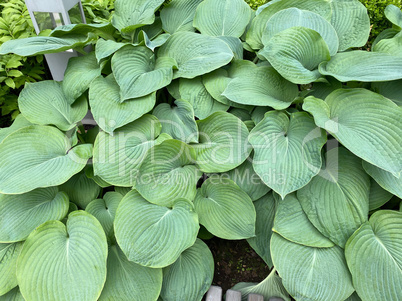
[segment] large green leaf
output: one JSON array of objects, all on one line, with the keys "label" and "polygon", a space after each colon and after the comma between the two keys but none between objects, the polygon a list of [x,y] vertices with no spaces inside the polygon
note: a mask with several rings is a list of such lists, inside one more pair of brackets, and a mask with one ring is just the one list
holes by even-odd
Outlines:
[{"label": "large green leaf", "polygon": [[74,57],[69,60],[68,65],[65,72],[64,77],[62,84],[63,91],[68,103],[73,104],[75,100],[81,96],[89,87],[92,81],[97,77],[101,75],[101,69],[97,61],[95,56],[95,52],[91,52],[91,53],[84,56],[78,57]]},{"label": "large green leaf", "polygon": [[298,191],[297,195],[304,211],[311,222],[319,231],[338,245],[343,248],[347,240],[359,226],[367,220],[369,207],[369,197],[370,181],[368,176],[364,171],[361,164],[361,160],[344,148],[332,148],[326,155],[325,168],[315,177],[311,181],[308,185]]},{"label": "large green leaf", "polygon": [[50,36],[55,37],[68,37],[73,34],[82,35],[87,35],[92,32],[94,35],[102,37],[105,39],[113,39],[113,35],[115,31],[114,27],[108,22],[97,24],[87,24],[83,23],[75,24],[68,24],[62,25],[57,27],[51,31]]},{"label": "large green leaf", "polygon": [[115,0],[115,12],[113,16],[112,23],[114,27],[124,34],[128,34],[132,33],[135,29],[144,25],[153,23],[155,19],[155,11],[163,4],[164,0]]},{"label": "large green leaf", "polygon": [[65,182],[72,176],[82,170],[85,166],[89,158],[92,157],[92,145],[88,144],[82,144],[72,148],[71,142],[64,134],[54,127],[46,126],[27,126],[9,135],[0,145],[0,193],[13,194],[21,194],[32,190],[36,188],[45,187],[56,186]]},{"label": "large green leaf", "polygon": [[49,221],[36,228],[26,240],[17,262],[17,278],[21,292],[25,299],[34,301],[75,300],[97,300],[100,294],[106,279],[107,244],[105,235],[101,225],[94,217],[83,211],[75,211],[69,215],[66,226],[58,221]]},{"label": "large green leaf", "polygon": [[395,37],[388,39],[383,39],[376,44],[373,48],[373,51],[382,53],[386,53],[392,55],[401,57],[402,56],[401,52],[402,46],[402,36],[395,36]]},{"label": "large green leaf", "polygon": [[193,27],[193,20],[197,6],[204,0],[173,0],[162,9],[160,13],[160,17],[162,22],[162,26],[165,31],[171,34],[181,31],[196,31]]},{"label": "large green leaf", "polygon": [[246,42],[254,49],[259,49],[263,47],[263,44],[261,40],[268,21],[274,14],[280,11],[285,9],[294,7],[302,10],[306,10],[314,12],[321,16],[328,21],[331,19],[332,11],[329,1],[325,0],[279,0],[275,1],[271,1],[265,5],[262,10],[259,9],[256,16],[251,23],[250,27],[247,32],[246,38]]},{"label": "large green leaf", "polygon": [[17,286],[16,267],[17,260],[23,245],[22,241],[17,243],[13,243],[9,244],[4,243],[0,243],[0,296],[4,295],[15,287]]},{"label": "large green leaf", "polygon": [[194,111],[192,106],[187,100],[179,99],[174,101],[175,106],[173,107],[166,103],[159,104],[153,111],[153,115],[154,115],[158,118],[162,125],[162,132],[169,134],[172,138],[188,143],[198,143],[198,130],[197,125],[194,119]]},{"label": "large green leaf", "polygon": [[160,293],[162,285],[162,269],[144,267],[128,260],[117,244],[113,245],[109,248],[109,252],[107,262],[107,275],[106,282],[101,295],[99,301],[117,300],[122,301],[135,301],[156,300]]},{"label": "large green leaf", "polygon": [[313,120],[307,113],[301,112],[292,113],[289,118],[285,112],[271,111],[266,113],[264,119],[250,132],[249,141],[254,148],[253,167],[264,183],[284,198],[288,194],[301,188],[307,184],[319,171],[321,167],[321,149],[327,140],[324,131],[316,127]]},{"label": "large green leaf", "polygon": [[192,147],[178,140],[169,139],[155,146],[148,151],[139,169],[136,185],[138,192],[149,202],[163,206],[171,207],[178,198],[184,198],[189,200],[193,200],[195,196],[197,183],[202,174],[195,165],[196,153]]},{"label": "large green leaf", "polygon": [[146,154],[147,150],[156,144],[160,142],[165,138],[159,135],[161,131],[161,125],[157,118],[151,115],[144,115],[143,117],[115,131],[113,136],[101,131],[96,138],[94,149],[94,173],[112,185],[119,186],[131,187],[135,185],[137,174],[140,166]]},{"label": "large green leaf", "polygon": [[173,204],[172,209],[152,204],[143,199],[136,190],[132,190],[122,199],[117,210],[114,226],[117,242],[129,260],[144,266],[156,268],[165,267],[175,262],[183,251],[193,245],[196,239],[199,227],[197,214],[193,210],[193,205],[190,201],[183,199],[177,199]]},{"label": "large green leaf", "polygon": [[333,242],[319,232],[313,225],[308,218],[295,194],[290,194],[284,199],[279,201],[272,230],[288,240],[302,245],[320,248],[325,248],[334,246]]},{"label": "large green leaf", "polygon": [[241,0],[223,0],[219,1],[211,0],[205,0],[198,5],[194,19],[194,27],[198,29],[203,34],[213,36],[231,36],[239,38],[244,32],[249,22],[252,11],[245,1]]},{"label": "large green leaf", "polygon": [[268,60],[273,67],[286,79],[296,84],[307,84],[316,80],[321,76],[317,69],[318,66],[321,62],[330,60],[330,55],[328,47],[321,35],[315,30],[303,27],[291,27],[276,34],[265,44],[263,49],[259,53]]},{"label": "large green leaf", "polygon": [[64,93],[61,84],[58,82],[49,80],[35,83],[27,83],[21,93],[18,99],[19,108],[26,119],[33,123],[43,125],[55,125],[63,131],[67,131],[73,128],[77,122],[81,121],[85,116],[88,110],[86,99],[84,97],[79,99],[74,103],[71,102]]},{"label": "large green leaf", "polygon": [[265,185],[262,181],[260,177],[256,173],[252,165],[252,160],[254,160],[250,157],[245,160],[243,164],[242,164],[236,168],[229,171],[224,174],[228,176],[229,180],[230,179],[236,183],[240,188],[248,194],[253,201],[255,201],[259,199],[265,195],[270,191],[270,188]]},{"label": "large green leaf", "polygon": [[224,42],[216,37],[212,37],[191,32],[177,32],[171,36],[163,46],[158,50],[158,58],[169,57],[175,60],[178,70],[175,71],[173,78],[183,77],[186,78],[193,78],[200,75],[208,73],[229,63],[234,56],[229,46]]},{"label": "large green leaf", "polygon": [[395,25],[400,29],[402,29],[402,12],[400,8],[392,4],[388,4],[384,11],[384,13],[385,15],[388,20]]},{"label": "large green leaf", "polygon": [[283,78],[273,67],[267,66],[261,66],[263,67],[253,68],[247,73],[244,72],[235,78],[229,81],[222,94],[225,97],[234,102],[246,105],[269,106],[279,110],[285,109],[290,106],[294,99],[298,94],[298,87]]},{"label": "large green leaf", "polygon": [[402,300],[402,294],[402,212],[385,210],[374,213],[371,217],[369,221],[365,223],[351,236],[346,245],[345,254],[349,268],[353,277],[353,282],[357,292],[363,300]]},{"label": "large green leaf", "polygon": [[277,298],[281,298],[280,300],[290,301],[289,295],[285,288],[283,287],[282,280],[277,274],[275,269],[273,269],[268,276],[262,282],[258,283],[241,282],[235,285],[232,289],[233,290],[241,292],[242,296],[241,301],[247,301],[250,294],[255,294],[263,296],[264,300],[270,300],[270,298],[275,297],[274,300],[277,300]]},{"label": "large green leaf", "polygon": [[74,48],[78,47],[82,47],[87,44],[93,39],[95,39],[96,36],[89,34],[88,36],[84,35],[76,34],[72,34],[74,35],[69,35],[62,38],[41,36],[19,39],[10,40],[6,42],[0,46],[0,55],[12,53],[22,56],[32,56],[40,54],[53,53],[60,52]]},{"label": "large green leaf", "polygon": [[396,81],[377,82],[373,82],[371,85],[372,89],[377,93],[382,95],[390,99],[394,102],[399,106],[402,106],[402,80],[394,80]]},{"label": "large green leaf", "polygon": [[353,47],[362,47],[366,44],[369,37],[370,29],[370,20],[365,6],[359,0],[333,0],[329,2],[332,9],[331,22],[337,33],[339,40],[339,51],[343,51]]},{"label": "large green leaf", "polygon": [[24,194],[14,195],[4,195],[0,194],[0,242],[7,243],[21,241],[25,240],[34,229],[43,223],[50,220],[62,220],[66,215],[69,208],[69,200],[67,194],[59,191],[57,187],[37,189]]},{"label": "large green leaf", "polygon": [[251,149],[247,142],[247,138],[249,133],[247,128],[241,120],[229,113],[223,112],[216,112],[205,119],[197,121],[199,132],[199,144],[193,145],[197,154],[197,166],[204,172],[212,173],[217,172],[225,172],[238,166],[244,162],[251,152]]},{"label": "large green leaf", "polygon": [[148,112],[154,107],[156,99],[156,92],[143,97],[122,101],[120,90],[120,88],[112,74],[111,74],[105,78],[100,76],[94,80],[91,84],[89,92],[89,101],[94,118],[101,129],[108,133],[113,135],[115,130],[136,120]]},{"label": "large green leaf", "polygon": [[199,239],[197,239],[193,245],[184,251],[174,263],[163,270],[163,284],[161,294],[164,301],[180,301],[184,300],[201,301],[201,300],[206,292],[210,287],[213,279],[214,269],[214,260],[211,252],[206,244]]},{"label": "large green leaf", "polygon": [[101,190],[101,187],[92,179],[87,176],[86,172],[82,171],[72,177],[65,183],[60,186],[60,190],[65,192],[68,196],[69,200],[84,209],[85,209],[88,204],[92,201],[98,197]]},{"label": "large green leaf", "polygon": [[255,251],[265,262],[269,267],[273,267],[270,250],[270,242],[272,234],[272,229],[274,221],[275,214],[277,207],[277,202],[274,198],[272,193],[268,193],[253,203],[255,208],[256,214],[255,233],[255,237],[248,238],[247,240],[250,245]]},{"label": "large green leaf", "polygon": [[278,12],[269,19],[262,36],[262,42],[265,46],[271,38],[276,34],[291,27],[300,26],[314,30],[319,33],[327,45],[331,56],[335,55],[337,53],[339,45],[338,35],[333,26],[325,19],[318,14],[307,10],[303,10],[293,7],[291,8],[285,9]]},{"label": "large green leaf", "polygon": [[363,161],[363,167],[366,172],[383,188],[386,190],[402,199],[402,177],[398,178],[393,175],[393,174],[375,166],[368,163],[369,162]]},{"label": "large green leaf", "polygon": [[214,177],[206,180],[198,191],[194,201],[195,209],[199,216],[200,222],[207,230],[216,236],[225,239],[241,239],[253,237],[255,234],[256,212],[252,201],[248,195],[237,186],[234,182],[223,177]]},{"label": "large green leaf", "polygon": [[347,267],[345,257],[342,249],[337,246],[329,248],[316,248],[305,246],[289,241],[274,232],[271,241],[271,252],[274,265],[282,279],[283,284],[287,291],[297,300],[309,300],[320,301],[324,300],[339,301],[343,301],[353,293],[354,289],[350,273]]},{"label": "large green leaf", "polygon": [[172,66],[173,66],[172,60],[168,58],[156,58],[151,50],[143,46],[125,46],[116,52],[112,58],[112,68],[116,81],[119,85],[121,90],[121,101],[128,99],[143,97],[153,92],[166,86],[171,82],[173,74]]},{"label": "large green leaf", "polygon": [[339,53],[332,57],[330,61],[321,63],[319,67],[319,72],[324,75],[330,75],[342,82],[353,81],[373,82],[394,80],[402,78],[402,56],[397,56],[385,53],[356,50],[342,53]]},{"label": "large green leaf", "polygon": [[179,79],[179,97],[189,102],[192,106],[194,110],[194,115],[198,118],[202,119],[206,118],[212,114],[219,111],[225,111],[229,108],[229,104],[224,104],[215,100],[209,93],[204,85],[201,77],[197,77],[193,79]]},{"label": "large green leaf", "polygon": [[102,226],[106,235],[107,239],[110,241],[114,241],[114,233],[113,224],[118,206],[120,202],[123,197],[120,193],[111,191],[109,191],[104,195],[102,199],[96,199],[89,203],[85,210],[89,213],[96,217]]},{"label": "large green leaf", "polygon": [[366,161],[390,172],[398,177],[401,173],[402,169],[402,151],[401,146],[402,129],[400,125],[402,122],[402,109],[389,100],[378,94],[364,89],[340,89],[333,92],[323,101],[313,97],[309,97],[304,100],[303,109],[311,113],[314,117],[316,124],[330,133],[349,150]]}]

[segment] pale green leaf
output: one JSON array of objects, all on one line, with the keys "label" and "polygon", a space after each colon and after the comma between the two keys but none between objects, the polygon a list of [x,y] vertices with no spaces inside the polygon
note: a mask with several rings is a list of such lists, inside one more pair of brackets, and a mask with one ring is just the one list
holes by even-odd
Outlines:
[{"label": "pale green leaf", "polygon": [[189,248],[184,251],[174,263],[163,270],[163,284],[161,294],[164,301],[180,301],[184,300],[201,301],[204,295],[210,287],[213,279],[214,271],[214,259],[211,252],[206,244],[199,239],[197,239],[195,243]]},{"label": "pale green leaf", "polygon": [[62,38],[42,36],[33,37],[21,39],[17,39],[8,41],[0,46],[0,55],[12,53],[22,56],[32,56],[41,54],[61,52],[67,50],[78,47],[82,47],[89,43],[96,36],[90,35],[87,36],[78,34],[74,35],[70,35]]},{"label": "pale green leaf", "polygon": [[298,87],[285,79],[272,67],[264,66],[250,69],[248,73],[244,72],[228,82],[226,87],[221,95],[228,99],[239,104],[260,106],[269,106],[279,110],[285,109],[290,106],[294,99],[298,94]]},{"label": "pale green leaf", "polygon": [[165,31],[171,34],[181,31],[196,31],[193,27],[193,20],[197,7],[203,0],[172,0],[162,9],[160,13],[160,17],[162,22],[162,26]]},{"label": "pale green leaf", "polygon": [[359,226],[367,220],[369,208],[369,197],[370,181],[368,176],[362,168],[361,160],[344,148],[333,148],[327,152],[325,164],[319,174],[311,180],[311,182],[297,192],[297,196],[305,213],[311,222],[319,231],[338,245],[343,248],[347,240]]},{"label": "pale green leaf", "polygon": [[248,195],[237,186],[234,182],[223,177],[214,177],[206,180],[198,191],[194,201],[195,211],[198,213],[200,222],[207,230],[216,236],[225,239],[231,239],[233,240],[253,237],[255,234],[256,212],[252,201]]},{"label": "pale green leaf", "polygon": [[280,11],[285,9],[294,7],[303,10],[307,10],[316,13],[321,16],[328,21],[331,19],[332,11],[329,1],[325,0],[280,0],[278,1],[271,1],[266,4],[266,6],[262,6],[257,12],[257,16],[252,20],[250,27],[247,32],[246,38],[246,42],[254,49],[259,49],[263,48],[263,44],[261,40],[268,21],[274,14]]},{"label": "pale green leaf", "polygon": [[390,172],[396,176],[400,175],[402,170],[402,150],[400,146],[402,143],[402,129],[399,124],[402,124],[402,109],[389,100],[378,94],[364,89],[340,89],[333,92],[323,101],[313,97],[309,97],[304,100],[303,109],[311,113],[314,117],[316,124],[330,133],[341,143],[352,152],[366,161]]},{"label": "pale green leaf", "polygon": [[18,130],[24,127],[32,125],[22,114],[19,114],[11,125],[11,126],[4,128],[0,128],[0,143],[9,135]]},{"label": "pale green leaf", "polygon": [[363,47],[367,42],[371,28],[370,27],[370,20],[365,6],[359,0],[333,0],[329,2],[332,8],[331,23],[337,33],[339,40],[339,51],[344,51],[353,47]]},{"label": "pale green leaf", "polygon": [[252,11],[245,1],[241,0],[223,0],[219,1],[211,0],[205,0],[198,5],[194,19],[193,25],[204,35],[217,36],[232,36],[238,38],[243,34],[249,22]]},{"label": "pale green leaf", "polygon": [[67,36],[68,37],[74,34],[84,35],[88,35],[89,33],[93,33],[93,34],[104,38],[105,39],[113,39],[113,35],[115,30],[111,24],[107,22],[104,22],[99,24],[87,24],[83,23],[75,24],[67,24],[59,26],[50,32],[50,36],[55,37],[63,37]]},{"label": "pale green leaf", "polygon": [[82,171],[72,177],[65,183],[60,186],[59,189],[67,194],[70,201],[74,203],[84,209],[85,209],[88,204],[92,201],[97,198],[102,188],[94,182],[94,180],[87,177],[86,172]]},{"label": "pale green leaf", "polygon": [[9,135],[0,145],[0,158],[6,158],[6,160],[0,160],[0,193],[13,194],[19,194],[27,192],[37,188],[55,186],[62,184],[75,174],[81,171],[85,166],[89,158],[92,157],[92,145],[86,144],[79,145],[72,148],[69,138],[57,129],[49,126],[27,126]]},{"label": "pale green leaf", "polygon": [[197,165],[201,171],[209,173],[222,172],[228,171],[242,164],[250,154],[251,148],[246,141],[249,133],[247,128],[241,120],[229,113],[223,112],[216,112],[205,119],[196,121],[199,131],[199,144],[193,145],[197,155]]},{"label": "pale green leaf", "polygon": [[150,202],[162,206],[171,207],[177,198],[184,198],[189,200],[193,200],[195,196],[197,183],[202,174],[195,165],[196,153],[192,147],[178,140],[169,139],[149,149],[139,169],[137,180],[135,187],[142,196]]},{"label": "pale green leaf", "polygon": [[43,125],[55,125],[63,131],[67,131],[73,128],[77,122],[81,121],[85,116],[88,110],[88,106],[85,98],[83,97],[72,103],[63,92],[62,86],[59,82],[47,80],[35,83],[27,83],[21,93],[18,99],[19,108],[21,112],[27,120],[33,123]]},{"label": "pale green leaf", "polygon": [[307,184],[319,171],[321,167],[321,149],[326,141],[325,133],[315,125],[313,119],[306,113],[302,112],[292,113],[289,118],[285,112],[272,111],[266,113],[264,119],[251,131],[248,139],[254,149],[253,168],[265,184],[279,194],[283,198],[288,194],[301,188]]},{"label": "pale green leaf", "polygon": [[89,87],[92,81],[97,77],[101,75],[101,69],[97,61],[95,56],[95,52],[91,52],[91,53],[84,56],[78,57],[74,57],[70,59],[67,66],[62,84],[62,88],[66,99],[69,104],[73,104],[75,100],[81,96]]},{"label": "pale green leaf", "polygon": [[274,268],[267,277],[260,283],[241,282],[232,287],[232,290],[240,291],[242,295],[241,301],[247,301],[250,294],[255,294],[263,296],[264,300],[269,300],[273,297],[281,298],[281,300],[290,301],[289,295],[285,288],[283,287],[282,280],[276,273]]},{"label": "pale green leaf", "polygon": [[394,195],[384,189],[372,178],[370,178],[370,184],[369,205],[369,211],[372,211],[379,208],[389,201],[393,196]]},{"label": "pale green leaf", "polygon": [[59,191],[57,187],[37,189],[24,194],[14,195],[6,195],[0,194],[0,242],[8,243],[21,241],[25,240],[34,229],[43,223],[50,220],[62,220],[66,215],[69,208],[69,200],[66,193]]},{"label": "pale green leaf", "polygon": [[402,78],[402,56],[397,56],[385,53],[355,50],[350,52],[339,53],[332,57],[330,61],[321,63],[319,67],[319,72],[324,75],[330,75],[342,82],[353,81],[373,82],[394,80]]},{"label": "pale green leaf", "polygon": [[330,55],[328,47],[324,40],[319,33],[311,29],[303,27],[291,27],[276,34],[265,44],[263,49],[258,53],[266,58],[273,67],[286,79],[297,84],[307,84],[316,80],[321,76],[317,69],[318,65],[322,62],[330,60]]},{"label": "pale green leaf", "polygon": [[101,129],[110,134],[113,134],[116,129],[126,125],[138,119],[149,111],[154,107],[156,99],[156,93],[152,93],[143,97],[130,99],[122,101],[120,88],[112,74],[105,78],[101,75],[92,82],[89,91],[89,101],[92,113],[95,120]]},{"label": "pale green leaf", "polygon": [[242,42],[239,38],[231,36],[218,36],[217,38],[223,41],[229,46],[232,51],[234,55],[234,59],[237,59],[242,60],[243,58],[243,46]]},{"label": "pale green leaf", "polygon": [[327,300],[340,301],[344,300],[352,294],[354,290],[350,273],[347,267],[345,257],[342,249],[337,246],[329,248],[315,248],[302,245],[289,241],[274,232],[271,241],[271,248],[273,263],[278,272],[284,286],[291,296],[298,300],[305,300],[318,301]]},{"label": "pale green leaf", "polygon": [[274,224],[272,230],[288,240],[305,246],[321,248],[326,248],[334,246],[333,242],[319,232],[313,225],[308,218],[295,194],[290,194],[284,199],[279,201],[276,212]]},{"label": "pale green leaf", "polygon": [[120,202],[123,197],[120,193],[111,191],[104,194],[103,199],[96,199],[89,203],[85,210],[87,212],[91,214],[98,219],[104,230],[108,240],[113,241],[114,239],[114,233],[113,224],[115,217],[116,211]]},{"label": "pale green leaf", "polygon": [[30,235],[24,244],[23,248],[17,262],[17,278],[21,292],[25,299],[34,301],[75,300],[97,300],[101,292],[106,279],[107,242],[101,225],[94,217],[83,211],[75,211],[69,215],[66,226],[58,221],[49,221],[36,228]]},{"label": "pale green leaf", "polygon": [[144,266],[156,268],[165,267],[175,262],[183,251],[193,245],[196,239],[199,227],[197,214],[193,210],[193,205],[190,201],[183,199],[177,199],[173,204],[172,209],[152,204],[143,199],[136,190],[131,190],[121,201],[117,211],[114,226],[117,242],[129,260]]},{"label": "pale green leaf", "polygon": [[363,300],[398,300],[402,299],[402,227],[402,212],[387,210],[382,211],[378,211],[372,215],[369,221],[365,223],[351,236],[346,245],[345,254],[349,268],[353,277],[353,282],[357,292]]},{"label": "pale green leaf", "polygon": [[153,92],[166,86],[171,82],[173,74],[172,65],[168,58],[156,58],[151,50],[143,46],[125,46],[116,52],[112,58],[112,68],[116,81],[119,85],[121,90],[121,101],[128,99],[143,97]]},{"label": "pale green leaf", "polygon": [[177,32],[170,37],[165,44],[164,43],[158,52],[158,58],[168,57],[174,59],[176,62],[177,69],[174,73],[174,79],[179,77],[188,78],[193,78],[200,75],[208,73],[229,63],[234,56],[232,51],[228,45],[218,38],[199,34],[191,32]]},{"label": "pale green leaf", "polygon": [[179,79],[179,98],[183,99],[189,102],[192,106],[194,110],[194,115],[198,118],[202,119],[206,118],[212,114],[219,111],[226,111],[229,107],[228,103],[223,103],[215,100],[211,94],[210,95],[208,91],[204,85],[201,77],[197,77],[193,79]]},{"label": "pale green leaf", "polygon": [[107,58],[123,47],[127,45],[129,45],[129,43],[121,43],[110,40],[99,39],[96,44],[95,49],[96,58],[98,62],[98,63],[103,59]]},{"label": "pale green leaf", "polygon": [[385,15],[388,20],[400,29],[402,29],[402,13],[401,8],[396,6],[392,4],[388,4],[384,11],[384,13]]},{"label": "pale green leaf", "polygon": [[114,27],[124,34],[128,34],[132,33],[135,29],[144,25],[153,23],[155,19],[155,11],[163,4],[164,0],[116,0],[114,4],[115,8],[115,12],[113,16],[112,23]]},{"label": "pale green leaf", "polygon": [[273,36],[278,33],[289,28],[299,26],[311,29],[319,33],[327,45],[331,56],[337,53],[339,45],[338,35],[333,26],[325,19],[318,14],[307,10],[303,10],[293,7],[291,8],[285,9],[278,12],[269,19],[262,36],[262,42],[265,46]]},{"label": "pale green leaf", "polygon": [[385,53],[396,56],[402,56],[401,51],[402,53],[402,36],[395,36],[395,37],[388,39],[383,39],[376,44],[373,48],[373,51],[376,52]]},{"label": "pale green leaf", "polygon": [[160,293],[162,285],[162,269],[159,269],[144,267],[128,260],[127,258],[118,246],[119,245],[112,245],[109,249],[107,264],[107,279],[101,295],[99,301],[119,300],[120,301],[135,301],[156,300]]},{"label": "pale green leaf", "polygon": [[159,135],[161,131],[161,125],[157,118],[151,115],[144,115],[143,117],[115,131],[113,136],[101,131],[96,139],[94,147],[94,174],[100,177],[110,184],[117,186],[134,187],[139,168],[146,154],[147,150],[156,144],[161,142],[163,137]]},{"label": "pale green leaf", "polygon": [[169,104],[165,103],[159,104],[153,111],[153,115],[158,118],[162,125],[162,132],[169,134],[172,138],[188,143],[198,143],[198,130],[197,125],[194,118],[194,112],[193,108],[189,102],[183,99],[179,99],[174,101],[175,106],[171,107]]}]

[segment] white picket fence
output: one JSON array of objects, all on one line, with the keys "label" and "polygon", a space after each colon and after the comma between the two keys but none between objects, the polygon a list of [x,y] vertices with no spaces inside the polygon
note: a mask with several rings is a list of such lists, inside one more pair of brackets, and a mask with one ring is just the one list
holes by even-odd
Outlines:
[{"label": "white picket fence", "polygon": [[[204,301],[222,301],[222,297],[223,293],[222,288],[217,286],[211,286],[208,292],[207,291],[206,300]],[[228,290],[226,293],[226,301],[241,301],[242,297],[241,292],[233,290]],[[283,301],[283,299],[279,298],[271,298],[268,300],[264,300],[264,297],[260,295],[254,294],[250,294],[248,297],[248,301]]]}]

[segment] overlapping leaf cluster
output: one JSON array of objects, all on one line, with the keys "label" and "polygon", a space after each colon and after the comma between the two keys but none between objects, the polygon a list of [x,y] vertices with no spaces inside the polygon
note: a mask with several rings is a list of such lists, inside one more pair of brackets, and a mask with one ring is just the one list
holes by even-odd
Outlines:
[{"label": "overlapping leaf cluster", "polygon": [[[395,27],[379,35],[371,53],[352,49],[366,44],[370,28],[366,9],[356,0],[275,0],[253,12],[243,0],[173,0],[155,15],[164,0],[116,0],[112,24],[61,26],[47,36],[7,42],[0,49],[0,53],[14,53],[26,56],[81,48],[90,43],[96,44],[93,52],[70,60],[63,82],[45,81],[27,85],[19,96],[20,114],[11,127],[0,130],[0,299],[39,300],[200,300],[212,282],[214,265],[211,251],[197,236],[207,231],[223,239],[245,239],[273,270],[262,283],[240,283],[234,287],[242,292],[244,300],[251,293],[300,300],[402,300],[402,213],[398,211],[402,190],[402,101],[401,10],[391,5],[385,14]],[[80,123],[90,109],[95,121],[91,129]],[[116,29],[121,38],[115,41]]]}]

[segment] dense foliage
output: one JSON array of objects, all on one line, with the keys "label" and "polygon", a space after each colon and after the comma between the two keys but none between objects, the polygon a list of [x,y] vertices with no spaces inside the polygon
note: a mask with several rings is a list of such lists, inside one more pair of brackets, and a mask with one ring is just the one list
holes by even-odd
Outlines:
[{"label": "dense foliage", "polygon": [[[199,301],[212,283],[215,262],[207,246],[200,238],[201,231],[228,240],[245,239],[273,270],[262,283],[240,283],[234,287],[241,291],[245,300],[250,293],[300,300],[402,300],[402,214],[400,206],[402,195],[402,55],[402,12],[397,6],[388,6],[385,12],[393,27],[379,34],[370,52],[353,49],[363,47],[369,38],[370,24],[366,8],[358,0],[275,0],[253,12],[243,0],[174,0],[162,7],[165,1],[117,0],[111,23],[69,25],[56,28],[49,35],[9,41],[0,46],[0,54],[32,56],[75,48],[81,52],[86,44],[95,43],[94,51],[70,60],[63,82],[45,81],[27,84],[19,96],[18,103],[21,113],[10,127],[0,131],[0,298],[34,301],[72,300],[178,300]],[[81,123],[90,108],[95,123],[88,127]]]}]

